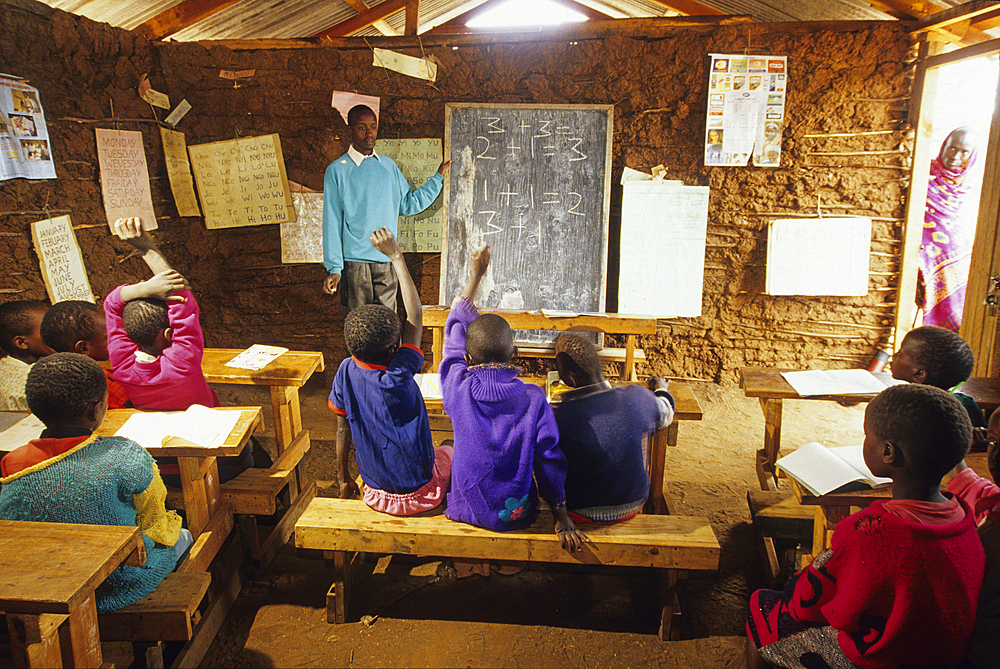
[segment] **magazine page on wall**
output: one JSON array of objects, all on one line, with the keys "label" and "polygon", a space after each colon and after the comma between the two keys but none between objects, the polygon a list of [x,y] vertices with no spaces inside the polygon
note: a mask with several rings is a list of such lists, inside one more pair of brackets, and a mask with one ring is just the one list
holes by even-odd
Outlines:
[{"label": "magazine page on wall", "polygon": [[0,74],[0,180],[16,178],[41,179],[52,179],[56,178],[49,137],[38,90],[19,79]]}]

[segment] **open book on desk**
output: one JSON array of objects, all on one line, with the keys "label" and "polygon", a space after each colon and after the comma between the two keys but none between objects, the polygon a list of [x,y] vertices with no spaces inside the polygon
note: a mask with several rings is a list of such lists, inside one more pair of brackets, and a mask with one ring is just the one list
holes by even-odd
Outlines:
[{"label": "open book on desk", "polygon": [[892,479],[874,476],[865,464],[863,454],[863,446],[851,446],[827,448],[816,442],[811,442],[799,447],[796,451],[777,460],[776,465],[815,496],[820,496],[828,493],[854,491],[891,485]]},{"label": "open book on desk", "polygon": [[812,370],[788,372],[780,372],[783,378],[802,397],[822,395],[876,395],[889,386],[905,382],[886,377],[880,378],[865,369],[847,369],[845,370]]},{"label": "open book on desk", "polygon": [[138,412],[130,416],[114,436],[129,438],[145,448],[152,448],[176,446],[193,446],[211,448],[222,446],[242,415],[242,410],[213,409],[200,405],[193,405],[184,412]]}]

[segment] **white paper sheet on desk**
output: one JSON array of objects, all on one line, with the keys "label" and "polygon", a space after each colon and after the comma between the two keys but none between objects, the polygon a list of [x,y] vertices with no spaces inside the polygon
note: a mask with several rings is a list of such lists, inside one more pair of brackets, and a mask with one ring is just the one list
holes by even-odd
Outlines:
[{"label": "white paper sheet on desk", "polygon": [[549,318],[568,318],[580,316],[608,317],[608,314],[599,312],[580,312],[545,309],[541,309],[540,313]]},{"label": "white paper sheet on desk", "polygon": [[782,372],[781,375],[798,394],[804,397],[822,395],[857,395],[878,394],[888,386],[870,372],[862,369],[849,369],[847,370],[814,370],[790,372]]},{"label": "white paper sheet on desk", "polygon": [[426,374],[418,374],[414,375],[414,379],[417,383],[422,395],[425,400],[441,400],[443,397],[440,376],[438,373],[428,373]]},{"label": "white paper sheet on desk", "polygon": [[45,428],[44,424],[33,414],[29,414],[22,419],[9,427],[0,433],[0,452],[8,452],[25,445],[32,440],[38,438],[41,433]]},{"label": "white paper sheet on desk", "polygon": [[132,440],[145,448],[156,448],[174,444],[181,445],[191,444],[204,447],[214,448],[223,445],[243,413],[239,410],[214,409],[199,405],[192,405],[184,412],[141,412],[133,414],[114,435]]},{"label": "white paper sheet on desk", "polygon": [[225,366],[229,367],[253,370],[259,370],[290,349],[281,347],[256,344],[242,352],[225,364]]}]

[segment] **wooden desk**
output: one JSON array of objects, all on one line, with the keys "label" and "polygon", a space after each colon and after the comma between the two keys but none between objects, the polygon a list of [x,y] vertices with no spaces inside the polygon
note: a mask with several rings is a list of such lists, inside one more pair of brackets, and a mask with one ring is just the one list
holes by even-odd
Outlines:
[{"label": "wooden desk", "polygon": [[[746,396],[759,398],[765,419],[764,447],[757,452],[756,469],[761,489],[767,490],[776,485],[778,474],[774,465],[780,455],[780,441],[783,400],[788,399],[869,402],[876,394],[865,394],[800,396],[780,374],[795,369],[743,368],[741,372],[740,385]],[[1000,407],[1000,378],[971,377],[959,390],[972,397],[985,413]],[[876,376],[887,381],[891,380],[891,374],[880,371]]]},{"label": "wooden desk", "polygon": [[300,401],[298,391],[316,371],[325,371],[324,358],[321,352],[288,351],[260,370],[250,370],[226,367],[225,363],[238,355],[244,349],[223,349],[205,348],[202,362],[202,371],[208,383],[269,386],[278,454],[282,453],[302,432]]},{"label": "wooden desk", "polygon": [[95,589],[120,565],[142,566],[146,559],[144,543],[138,527],[0,521],[0,609],[5,612],[16,666],[41,667],[101,667],[103,663],[98,628]]},{"label": "wooden desk", "polygon": [[[888,487],[841,493],[830,493],[820,496],[813,495],[793,479],[790,479],[794,491],[801,504],[815,506],[814,526],[812,555],[814,557],[830,546],[830,541],[836,524],[851,514],[853,508],[864,508],[878,500],[887,500],[892,498],[892,486]],[[970,453],[966,458],[966,464],[979,475],[992,480],[987,466],[986,453]],[[942,483],[942,490],[946,487],[952,476],[946,476]]]},{"label": "wooden desk", "polygon": [[[484,310],[483,313],[494,313],[504,318],[513,329],[559,331],[576,331],[597,332],[626,335],[623,380],[636,381],[635,360],[636,335],[656,333],[656,320],[653,316],[637,315],[609,314],[605,316],[592,316],[584,315],[568,317],[551,317],[538,312],[529,312],[517,310]],[[431,329],[433,338],[431,363],[431,371],[435,371],[443,356],[444,328],[451,307],[440,305],[423,305],[423,326]]]},{"label": "wooden desk", "polygon": [[759,398],[765,420],[764,447],[757,451],[755,466],[759,482],[762,490],[776,489],[778,473],[774,465],[780,455],[780,442],[783,400],[790,399],[867,402],[874,398],[876,394],[859,395],[855,394],[844,395],[800,396],[782,376],[780,372],[795,371],[790,369],[745,368],[741,370],[740,386],[746,396]]},{"label": "wooden desk", "polygon": [[[223,507],[220,503],[219,479],[216,458],[220,456],[234,456],[239,454],[247,444],[252,433],[258,431],[262,424],[261,408],[257,407],[229,407],[234,410],[240,410],[242,415],[223,445],[215,448],[199,447],[170,447],[148,448],[148,452],[155,457],[176,457],[179,467],[187,526],[196,540],[195,548],[200,535],[210,527],[220,529],[223,525],[231,529],[233,524],[232,513],[228,506]],[[94,433],[100,436],[113,436],[133,413],[138,413],[135,409],[108,410],[104,421]],[[228,512],[228,522],[215,518],[221,512]],[[221,534],[229,535],[227,530]]]},{"label": "wooden desk", "polygon": [[[650,493],[643,512],[674,515],[673,502],[668,490],[664,486],[666,448],[677,446],[679,422],[687,420],[694,421],[702,421],[703,411],[691,387],[687,383],[672,381],[669,386],[669,391],[675,400],[676,406],[673,422],[664,429],[658,431],[652,436],[650,454]],[[442,422],[447,422],[447,429],[450,429],[450,422],[444,414],[443,403],[440,399],[425,400],[433,430],[442,429]]]}]

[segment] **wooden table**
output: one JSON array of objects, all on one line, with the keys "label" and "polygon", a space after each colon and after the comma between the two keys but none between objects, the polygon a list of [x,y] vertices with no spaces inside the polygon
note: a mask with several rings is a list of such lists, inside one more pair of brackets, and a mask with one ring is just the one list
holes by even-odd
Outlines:
[{"label": "wooden table", "polygon": [[[233,526],[232,510],[226,505],[221,505],[218,470],[216,458],[220,456],[237,456],[247,445],[251,435],[262,426],[262,416],[260,407],[230,407],[226,408],[243,413],[223,445],[214,448],[195,446],[150,447],[146,450],[155,457],[176,457],[178,461],[187,526],[196,540],[188,561],[195,559],[206,567]],[[104,421],[94,433],[100,436],[113,436],[131,415],[139,411],[134,409],[108,410]],[[211,555],[201,555],[201,551],[209,547],[199,543],[200,536],[210,530],[219,534],[211,543],[215,550]]]},{"label": "wooden table", "polygon": [[[539,311],[531,312],[520,310],[489,310],[488,313],[493,313],[505,319],[513,329],[532,330],[596,332],[611,334],[625,334],[626,339],[623,380],[637,381],[635,365],[636,335],[656,334],[656,320],[654,316],[638,315],[610,314],[598,316],[592,315],[583,315],[564,317],[545,315]],[[430,364],[431,371],[435,371],[443,356],[444,328],[451,307],[440,305],[423,305],[423,326],[431,329],[433,340]]]},{"label": "wooden table", "polygon": [[[783,400],[788,399],[868,402],[877,394],[824,395],[802,396],[781,376],[781,372],[798,371],[789,369],[743,368],[741,372],[740,387],[744,390],[745,396],[759,398],[765,420],[764,447],[757,452],[755,465],[761,489],[768,490],[776,486],[778,473],[774,465],[780,455],[780,442]],[[972,377],[959,389],[973,398],[985,413],[1000,407],[1000,379]],[[891,380],[891,374],[881,371],[875,376],[887,381]]]},{"label": "wooden table", "polygon": [[[819,496],[813,495],[794,479],[790,479],[796,496],[801,504],[815,506],[814,526],[812,555],[814,557],[830,546],[830,541],[836,524],[851,514],[853,509],[865,508],[873,501],[892,499],[892,486],[853,492],[830,493]],[[986,453],[970,453],[966,458],[966,464],[981,476],[992,480],[987,466]],[[941,484],[943,490],[952,477],[948,475]]]},{"label": "wooden table", "polygon": [[[666,447],[677,447],[679,421],[701,421],[703,416],[703,411],[690,385],[682,382],[670,381],[669,390],[676,403],[674,418],[671,424],[664,429],[658,431],[651,437],[650,460],[650,494],[643,512],[674,515],[673,502],[669,492],[664,486]],[[425,401],[432,427],[432,431],[437,429],[438,422],[444,418],[450,430],[450,422],[444,414],[443,403],[441,399],[427,399]],[[526,382],[538,382],[544,385],[544,379],[527,378]]]},{"label": "wooden table", "polygon": [[16,666],[41,667],[101,667],[103,663],[98,628],[95,589],[120,565],[142,566],[146,558],[144,543],[138,527],[125,527],[8,521],[0,521],[0,607],[5,613]]}]

